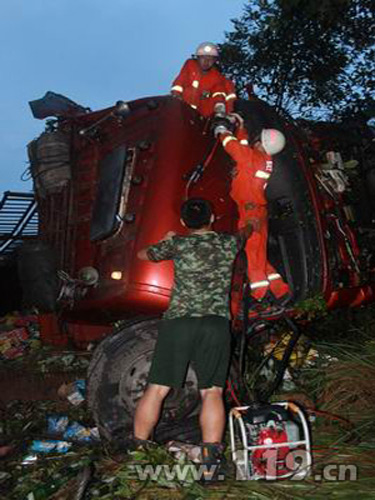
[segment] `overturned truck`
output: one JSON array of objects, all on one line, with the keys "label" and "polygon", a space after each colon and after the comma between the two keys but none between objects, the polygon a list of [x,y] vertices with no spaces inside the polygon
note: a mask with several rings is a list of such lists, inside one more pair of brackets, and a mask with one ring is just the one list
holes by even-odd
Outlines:
[{"label": "overturned truck", "polygon": [[[213,136],[210,122],[184,103],[170,96],[149,97],[126,103],[120,101],[112,108],[92,112],[50,91],[43,99],[30,103],[36,118],[55,117],[47,121],[46,131],[27,146],[40,218],[39,240],[37,244],[25,245],[20,254],[20,274],[28,302],[41,310],[42,340],[56,344],[73,343],[80,345],[99,340],[88,373],[89,403],[103,438],[110,440],[130,429],[135,406],[144,389],[157,333],[157,323],[169,300],[173,279],[173,266],[168,262],[155,264],[137,259],[137,250],[158,241],[169,229],[183,234],[179,213],[181,202],[188,197],[198,196],[212,201],[217,217],[215,230],[235,232],[237,220],[236,207],[229,195],[232,162]],[[253,99],[236,101],[236,111],[240,112],[250,133],[265,127],[276,128],[286,134],[287,146],[274,159],[275,169],[267,189],[269,204],[269,259],[292,286],[293,298],[288,313],[293,314],[293,305],[311,297],[322,296],[328,307],[353,307],[373,300],[375,287],[375,154],[374,131],[366,125],[296,122],[277,113],[264,101]],[[195,373],[190,367],[185,388],[168,395],[155,439],[192,438],[198,433],[197,419],[199,403]],[[237,400],[238,372],[233,364],[226,398]],[[234,318],[234,337],[245,321],[242,307],[242,317]],[[233,282],[242,285],[243,275],[242,267],[237,265]]]}]

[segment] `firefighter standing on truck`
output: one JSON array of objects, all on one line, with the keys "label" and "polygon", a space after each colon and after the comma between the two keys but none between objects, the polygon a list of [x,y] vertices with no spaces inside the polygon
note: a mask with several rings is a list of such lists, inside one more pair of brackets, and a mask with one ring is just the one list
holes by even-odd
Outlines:
[{"label": "firefighter standing on truck", "polygon": [[208,117],[214,114],[223,114],[232,112],[234,100],[236,99],[234,84],[222,74],[216,66],[219,56],[218,49],[216,45],[210,42],[203,42],[197,48],[195,54],[195,58],[188,59],[184,64],[179,74],[173,82],[171,90],[172,95],[182,99],[204,116]]},{"label": "firefighter standing on truck", "polygon": [[267,256],[268,223],[267,202],[265,190],[273,169],[272,155],[276,154],[284,148],[285,142],[285,137],[280,131],[273,129],[263,129],[260,135],[252,141],[252,146],[249,146],[248,135],[242,118],[237,114],[232,114],[239,125],[235,136],[223,125],[216,126],[214,132],[220,139],[224,148],[236,163],[236,170],[232,181],[230,195],[237,205],[239,213],[239,230],[249,225],[252,226],[253,232],[247,241],[245,249],[247,257],[247,272],[250,283],[251,297],[257,301],[261,301],[267,297],[271,302],[284,306],[291,296],[291,292],[288,285],[268,261]]}]

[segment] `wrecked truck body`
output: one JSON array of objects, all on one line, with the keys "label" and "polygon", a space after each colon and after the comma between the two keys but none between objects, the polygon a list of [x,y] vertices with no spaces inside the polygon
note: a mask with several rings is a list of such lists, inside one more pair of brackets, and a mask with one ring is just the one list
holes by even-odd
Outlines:
[{"label": "wrecked truck body", "polygon": [[[92,112],[69,101],[39,114],[34,100],[34,115],[41,118],[52,115],[57,119],[48,123],[47,131],[28,146],[40,221],[39,247],[24,247],[21,264],[24,288],[41,312],[42,340],[57,344],[72,341],[79,345],[104,338],[96,349],[89,370],[89,403],[103,437],[110,440],[130,429],[136,403],[144,389],[157,333],[157,322],[168,305],[173,281],[173,268],[170,262],[156,264],[136,259],[137,251],[159,240],[170,229],[183,234],[179,213],[181,202],[188,197],[199,196],[212,201],[217,218],[216,231],[236,232],[238,210],[229,196],[232,162],[212,134],[210,122],[183,102],[169,96],[158,96],[125,103],[119,102],[113,108]],[[280,115],[260,99],[237,100],[236,111],[241,113],[250,132],[262,128],[277,128],[285,134],[288,145],[274,160],[274,171],[267,189],[269,204],[269,259],[292,286],[293,297],[290,307],[310,297],[321,296],[330,308],[356,306],[374,300],[374,207],[371,202],[374,186],[374,135],[370,127],[353,130],[349,142],[341,126],[294,121]],[[195,373],[190,369],[185,387],[168,395],[156,436],[159,440],[197,436],[199,403]],[[35,263],[39,256],[45,264],[35,279]],[[234,284],[242,281],[242,276],[234,276]]]}]

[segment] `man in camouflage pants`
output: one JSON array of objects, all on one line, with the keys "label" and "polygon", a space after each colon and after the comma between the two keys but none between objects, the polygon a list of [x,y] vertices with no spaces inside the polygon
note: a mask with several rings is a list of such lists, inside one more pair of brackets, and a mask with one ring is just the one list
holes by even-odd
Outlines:
[{"label": "man in camouflage pants", "polygon": [[219,457],[223,448],[221,442],[225,425],[225,411],[223,401],[223,389],[227,375],[230,355],[229,296],[233,263],[239,247],[238,237],[226,234],[219,234],[212,230],[214,219],[210,203],[202,199],[196,198],[186,201],[181,208],[181,223],[189,229],[189,236],[178,236],[171,231],[158,243],[140,251],[137,256],[142,259],[157,262],[164,260],[173,260],[175,277],[170,304],[160,325],[158,338],[148,380],[149,384],[136,409],[134,428],[134,436],[136,440],[147,440],[158,422],[163,401],[172,387],[179,388],[183,385],[189,363],[193,363],[197,376],[202,402],[200,421],[203,441],[202,450],[203,459],[207,457],[206,463],[219,463]]}]

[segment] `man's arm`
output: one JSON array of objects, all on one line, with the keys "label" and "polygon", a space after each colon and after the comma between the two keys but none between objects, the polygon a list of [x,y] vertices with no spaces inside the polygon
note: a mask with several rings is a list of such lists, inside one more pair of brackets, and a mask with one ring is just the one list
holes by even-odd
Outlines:
[{"label": "man's arm", "polygon": [[[224,148],[227,153],[231,156],[233,160],[237,163],[241,161],[244,148],[245,148],[231,132],[226,132],[218,134]],[[215,135],[217,135],[216,130],[215,131]]]},{"label": "man's arm", "polygon": [[236,137],[242,146],[243,145],[248,146],[249,144],[249,139],[246,127],[245,126],[244,120],[240,114],[236,113],[232,113],[229,115],[233,120],[234,118],[236,125],[237,123]]},{"label": "man's arm", "polygon": [[244,154],[248,148],[248,135],[245,127],[243,118],[238,113],[232,113],[227,117],[231,122],[237,124],[237,131],[233,133],[223,124],[217,125],[214,129],[214,135],[219,138],[222,143],[223,147],[226,151],[236,163],[242,160]]},{"label": "man's arm", "polygon": [[171,91],[172,95],[176,97],[182,98],[183,92],[185,89],[189,72],[190,63],[188,62],[191,60],[187,60],[184,64],[180,71],[180,72],[174,80],[172,84]]},{"label": "man's arm", "polygon": [[[156,247],[160,245],[160,243],[170,241],[176,234],[175,232],[171,231],[170,231],[166,233],[166,235],[155,245],[151,245],[138,251],[137,256],[140,260],[153,261],[155,260],[149,257],[148,251],[152,248]],[[162,258],[159,260],[163,260]]]}]

